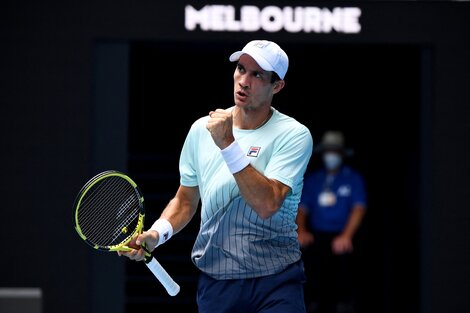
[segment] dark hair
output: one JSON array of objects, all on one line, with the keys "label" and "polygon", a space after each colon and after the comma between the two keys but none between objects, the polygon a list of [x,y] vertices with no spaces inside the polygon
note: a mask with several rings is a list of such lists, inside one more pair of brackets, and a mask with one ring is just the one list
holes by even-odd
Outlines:
[{"label": "dark hair", "polygon": [[281,80],[279,76],[276,72],[272,72],[271,81],[271,83],[275,83],[277,81]]}]

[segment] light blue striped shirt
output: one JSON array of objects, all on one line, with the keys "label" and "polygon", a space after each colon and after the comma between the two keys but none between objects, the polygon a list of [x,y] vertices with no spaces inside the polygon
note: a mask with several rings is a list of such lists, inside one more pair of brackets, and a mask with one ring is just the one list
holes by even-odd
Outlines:
[{"label": "light blue striped shirt", "polygon": [[304,174],[312,153],[313,142],[309,129],[294,119],[273,109],[273,114],[267,123],[255,130],[245,130],[234,128],[234,137],[250,159],[251,165],[268,178],[275,179],[289,186],[291,190],[279,211],[268,219],[263,220],[257,214],[244,200],[234,179],[206,127],[208,117],[202,117],[193,123],[184,143],[180,158],[180,183],[185,186],[199,186],[201,198],[201,224],[191,255],[193,262],[199,269],[215,279],[240,279],[258,277],[278,273],[291,264],[299,260],[301,256],[300,248],[298,243],[295,220],[302,190]]}]

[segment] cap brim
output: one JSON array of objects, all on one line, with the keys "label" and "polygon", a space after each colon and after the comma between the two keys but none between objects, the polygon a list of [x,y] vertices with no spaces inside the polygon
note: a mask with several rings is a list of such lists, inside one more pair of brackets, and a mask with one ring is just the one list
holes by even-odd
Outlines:
[{"label": "cap brim", "polygon": [[236,51],[230,55],[229,60],[232,62],[238,61],[240,57],[244,54],[247,54],[253,58],[263,70],[268,71],[274,71],[274,69],[265,59],[260,56],[256,54],[242,51]]},{"label": "cap brim", "polygon": [[240,51],[235,51],[237,52],[232,53],[229,58],[230,61],[233,62],[238,61],[240,57],[244,52]]}]

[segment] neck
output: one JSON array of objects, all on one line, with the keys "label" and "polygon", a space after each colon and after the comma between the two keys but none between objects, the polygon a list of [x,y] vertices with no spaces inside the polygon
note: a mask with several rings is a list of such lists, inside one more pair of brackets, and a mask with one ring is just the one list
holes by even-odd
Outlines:
[{"label": "neck", "polygon": [[273,111],[271,107],[269,106],[266,111],[265,109],[261,110],[252,110],[240,108],[235,108],[234,117],[234,122],[235,126],[241,129],[254,130],[259,128],[266,124],[272,115]]}]

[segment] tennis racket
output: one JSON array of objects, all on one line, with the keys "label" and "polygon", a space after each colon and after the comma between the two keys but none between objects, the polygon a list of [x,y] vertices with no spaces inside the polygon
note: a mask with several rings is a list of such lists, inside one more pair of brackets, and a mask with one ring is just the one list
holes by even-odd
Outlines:
[{"label": "tennis racket", "polygon": [[[105,251],[128,251],[132,249],[129,244],[134,237],[142,232],[145,214],[143,196],[135,182],[127,175],[118,171],[110,170],[99,173],[89,180],[80,190],[74,202],[74,214],[75,228],[81,239],[95,249]],[[142,247],[145,252],[145,263],[150,270],[164,287],[170,296],[174,296],[179,292],[180,287],[148,250],[143,243]]]}]

